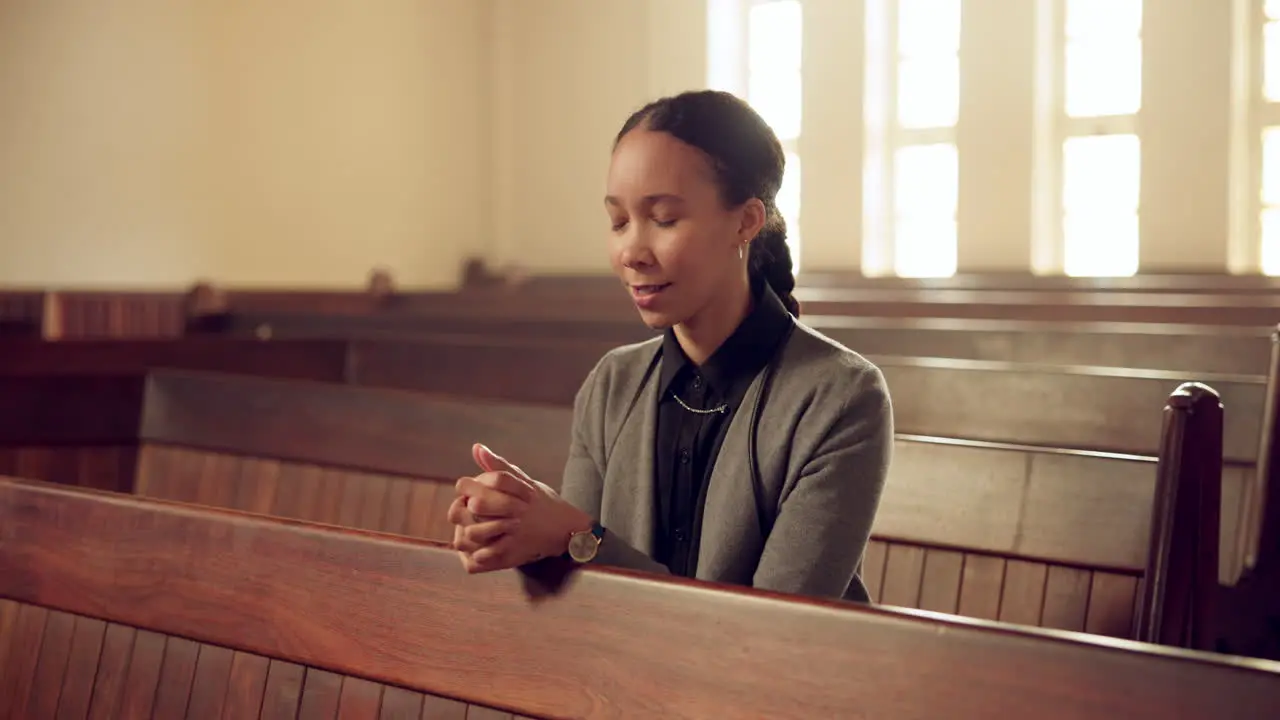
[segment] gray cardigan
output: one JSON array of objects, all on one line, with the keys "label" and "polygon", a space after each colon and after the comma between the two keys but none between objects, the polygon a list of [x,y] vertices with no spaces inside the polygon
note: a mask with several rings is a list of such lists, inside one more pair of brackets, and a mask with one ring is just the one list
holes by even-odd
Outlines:
[{"label": "gray cardigan", "polygon": [[[755,444],[761,489],[754,487],[749,445],[752,410],[762,394],[764,371],[755,378],[729,427],[711,473],[697,554],[696,578],[790,593],[867,602],[868,595],[858,572],[887,473],[893,442],[893,422],[889,393],[881,372],[863,357],[799,323],[779,355],[759,420]],[[607,530],[595,563],[666,574],[669,570],[652,559],[654,540],[654,455],[658,383],[657,360],[662,337],[609,351],[588,376],[576,396],[570,453],[561,488],[562,497],[600,522]],[[766,507],[757,508],[758,496]]]}]

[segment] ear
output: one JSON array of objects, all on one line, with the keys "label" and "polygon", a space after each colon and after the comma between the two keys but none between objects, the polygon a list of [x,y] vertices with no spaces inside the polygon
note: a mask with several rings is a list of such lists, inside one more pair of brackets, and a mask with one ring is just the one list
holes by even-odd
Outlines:
[{"label": "ear", "polygon": [[738,239],[744,246],[749,244],[763,228],[767,220],[767,211],[763,202],[757,198],[750,198],[744,203],[738,230]]}]

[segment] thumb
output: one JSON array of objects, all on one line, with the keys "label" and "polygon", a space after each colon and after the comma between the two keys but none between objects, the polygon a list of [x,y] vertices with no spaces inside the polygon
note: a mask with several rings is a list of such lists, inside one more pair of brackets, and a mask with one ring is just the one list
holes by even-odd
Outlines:
[{"label": "thumb", "polygon": [[509,462],[482,444],[477,443],[472,446],[473,459],[484,472],[509,472],[523,478],[525,474],[520,468]]}]

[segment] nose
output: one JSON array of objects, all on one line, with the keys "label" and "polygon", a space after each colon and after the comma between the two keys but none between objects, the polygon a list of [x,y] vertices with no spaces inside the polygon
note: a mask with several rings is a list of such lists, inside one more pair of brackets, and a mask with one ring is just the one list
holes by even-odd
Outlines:
[{"label": "nose", "polygon": [[641,227],[636,227],[639,223],[633,223],[616,238],[617,246],[616,250],[619,262],[623,267],[634,268],[642,268],[653,264],[654,260],[647,231]]}]

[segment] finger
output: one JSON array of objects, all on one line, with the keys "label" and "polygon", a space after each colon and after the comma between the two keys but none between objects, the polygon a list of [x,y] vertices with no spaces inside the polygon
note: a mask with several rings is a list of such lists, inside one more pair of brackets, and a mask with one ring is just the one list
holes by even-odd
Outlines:
[{"label": "finger", "polygon": [[519,525],[519,521],[513,521],[509,519],[502,519],[466,526],[455,526],[453,549],[469,553],[475,552],[503,538]]},{"label": "finger", "polygon": [[467,509],[468,497],[460,496],[454,499],[450,505],[447,512],[447,518],[450,523],[457,526],[474,524],[475,520],[471,512]]},{"label": "finger", "polygon": [[467,499],[466,508],[474,517],[503,518],[519,517],[526,511],[529,506],[526,502],[511,495],[493,490],[489,490],[483,493],[479,493]]},{"label": "finger", "polygon": [[493,491],[497,491],[514,497],[527,503],[535,499],[536,495],[535,488],[530,482],[508,472],[487,472],[473,478],[460,478],[455,485],[456,492],[460,495],[475,497]]},{"label": "finger", "polygon": [[510,472],[521,477],[528,477],[522,469],[497,454],[482,444],[476,443],[472,448],[473,458],[477,465],[486,472]]},{"label": "finger", "polygon": [[469,553],[470,572],[486,572],[514,567],[528,561],[517,558],[517,538],[511,535],[506,535],[495,542],[477,549]]},{"label": "finger", "polygon": [[473,551],[489,545],[507,535],[516,531],[520,525],[520,519],[507,518],[480,523],[462,528],[462,534],[464,538],[464,543],[473,546]]}]

